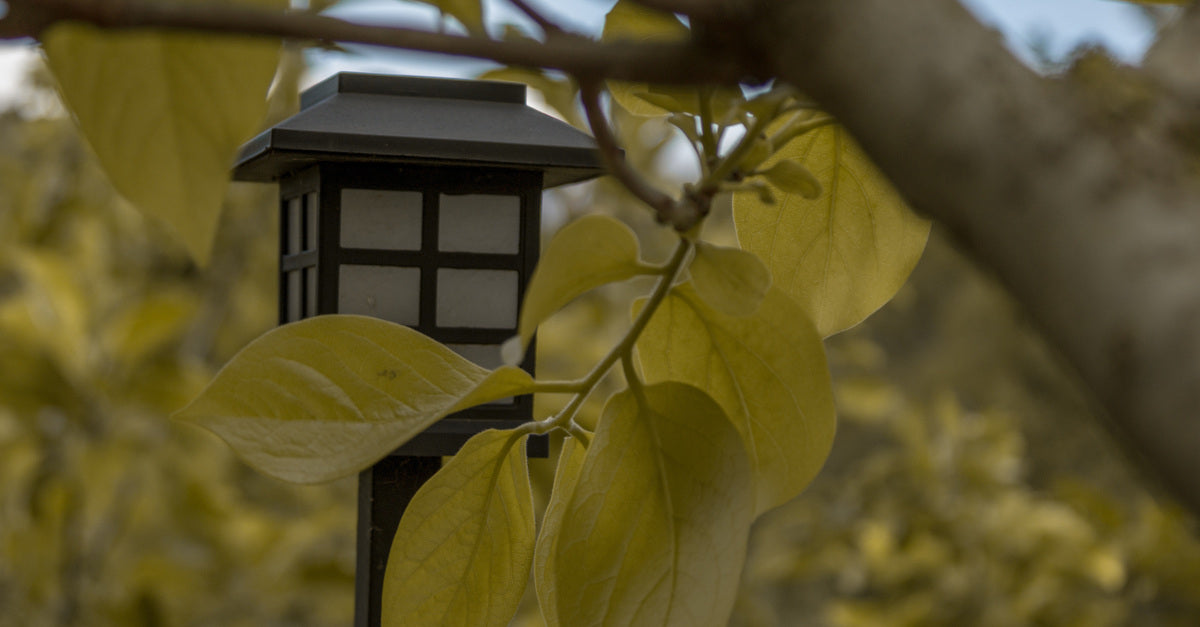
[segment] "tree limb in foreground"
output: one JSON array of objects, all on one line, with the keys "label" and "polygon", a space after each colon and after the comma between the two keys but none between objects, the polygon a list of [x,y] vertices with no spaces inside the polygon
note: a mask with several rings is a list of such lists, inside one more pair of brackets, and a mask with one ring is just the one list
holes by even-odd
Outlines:
[{"label": "tree limb in foreground", "polygon": [[[997,34],[985,30],[954,0],[812,0],[794,3],[759,3],[770,18],[756,21],[761,49],[778,77],[801,86],[846,124],[915,208],[937,220],[955,234],[973,256],[1001,279],[1105,407],[1119,436],[1185,505],[1200,514],[1200,359],[1200,182],[1195,142],[1189,148],[1162,119],[1183,106],[1193,126],[1200,118],[1196,105],[1178,101],[1142,71],[1124,67],[1081,80],[1048,79],[1032,73],[1005,51]],[[1193,62],[1191,82],[1175,90],[1200,88]],[[1132,87],[1133,102],[1115,107]]]},{"label": "tree limb in foreground", "polygon": [[741,67],[726,51],[685,43],[598,42],[582,37],[567,36],[551,37],[545,43],[531,40],[500,41],[486,38],[439,33],[409,28],[366,25],[306,12],[281,12],[242,6],[212,3],[200,4],[138,0],[99,2],[92,0],[9,0],[9,12],[0,22],[0,39],[35,37],[57,22],[80,22],[111,30],[154,29],[276,37],[310,42],[353,43],[472,57],[514,66],[558,69],[577,76],[680,84],[703,83],[735,83],[744,78]]}]

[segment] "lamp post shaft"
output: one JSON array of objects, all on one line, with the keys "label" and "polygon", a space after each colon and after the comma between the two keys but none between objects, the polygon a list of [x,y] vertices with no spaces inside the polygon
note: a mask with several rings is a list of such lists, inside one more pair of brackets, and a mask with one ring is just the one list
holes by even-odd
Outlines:
[{"label": "lamp post shaft", "polygon": [[355,579],[355,596],[354,627],[379,627],[381,623],[382,590],[387,560],[397,527],[406,507],[420,487],[441,468],[441,457],[420,457],[391,455],[359,474],[358,505],[357,556]]}]

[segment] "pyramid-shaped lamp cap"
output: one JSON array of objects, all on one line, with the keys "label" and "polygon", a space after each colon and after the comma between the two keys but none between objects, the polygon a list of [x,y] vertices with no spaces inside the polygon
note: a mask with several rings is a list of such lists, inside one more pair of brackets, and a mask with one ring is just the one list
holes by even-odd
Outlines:
[{"label": "pyramid-shaped lamp cap", "polygon": [[503,168],[542,171],[544,188],[591,179],[603,173],[601,159],[593,138],[569,125],[525,105],[525,86],[517,83],[346,73],[339,73],[303,92],[300,112],[257,136],[242,147],[233,170],[235,180],[271,182],[318,163],[341,162],[406,163]]}]

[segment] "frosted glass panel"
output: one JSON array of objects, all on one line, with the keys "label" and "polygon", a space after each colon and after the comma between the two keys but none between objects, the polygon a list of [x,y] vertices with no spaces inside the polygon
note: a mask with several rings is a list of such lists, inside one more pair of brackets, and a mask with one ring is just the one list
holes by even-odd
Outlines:
[{"label": "frosted glass panel", "polygon": [[318,216],[318,200],[316,192],[313,192],[306,195],[305,210],[305,215],[306,233],[304,247],[305,250],[313,250],[317,248]]},{"label": "frosted glass panel", "polygon": [[303,316],[301,308],[302,292],[301,271],[295,270],[287,273],[286,278],[287,308],[285,320],[289,322],[300,320]]},{"label": "frosted glass panel", "polygon": [[486,369],[495,369],[503,365],[500,353],[500,346],[493,344],[447,344],[449,348],[461,356]]},{"label": "frosted glass panel", "polygon": [[285,218],[287,235],[284,250],[284,254],[293,254],[302,251],[302,218],[301,205],[303,197],[298,197],[287,200],[286,214]]},{"label": "frosted glass panel", "polygon": [[437,307],[437,325],[443,327],[458,327],[515,329],[517,320],[517,308],[518,272],[512,271],[469,269],[451,269],[443,268],[438,270]]},{"label": "frosted glass panel", "polygon": [[520,197],[508,195],[443,195],[439,199],[439,249],[443,251],[509,254],[519,253],[520,221]]},{"label": "frosted glass panel", "polygon": [[341,247],[348,248],[399,250],[421,250],[422,196],[421,192],[359,189],[344,189],[341,193]]},{"label": "frosted glass panel", "polygon": [[[448,348],[479,366],[490,370],[495,369],[503,365],[500,353],[500,346],[493,344],[447,344]],[[506,397],[487,403],[487,405],[511,405],[515,403],[515,397]]]},{"label": "frosted glass panel", "polygon": [[317,315],[318,306],[317,291],[317,280],[318,276],[316,267],[309,267],[304,269],[305,283],[306,304],[304,313],[305,317],[308,317]]},{"label": "frosted glass panel", "polygon": [[344,265],[339,268],[339,288],[338,313],[367,315],[410,326],[418,324],[419,318],[420,270],[416,268],[358,265]]}]

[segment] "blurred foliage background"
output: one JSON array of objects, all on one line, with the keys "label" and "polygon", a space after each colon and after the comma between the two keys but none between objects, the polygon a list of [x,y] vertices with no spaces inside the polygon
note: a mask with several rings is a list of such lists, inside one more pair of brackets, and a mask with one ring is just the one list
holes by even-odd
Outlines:
[{"label": "blurred foliage background", "polygon": [[[275,323],[276,191],[266,185],[233,187],[211,266],[201,269],[110,190],[40,73],[33,74],[25,104],[0,114],[0,626],[83,625],[349,625],[352,612],[355,481],[300,488],[261,477],[237,461],[216,437],[168,420],[238,348]],[[860,327],[828,340],[841,418],[833,455],[818,480],[804,495],[761,520],[753,535],[734,626],[1105,625],[1200,625],[1200,549],[1193,520],[1156,498],[1093,418],[1086,399],[1000,291],[935,234],[923,261],[898,298]],[[551,376],[577,376],[602,355],[624,326],[636,284],[589,293],[554,319],[540,334],[539,372]],[[634,226],[650,256],[662,256],[669,239],[613,182],[555,191],[547,205],[547,231],[587,211],[607,211]],[[665,123],[632,118],[617,110],[621,133],[632,162],[665,182],[688,171]],[[552,78],[507,71],[494,77],[530,80],[572,119],[572,85]],[[293,109],[300,63],[290,59],[275,90],[274,120]],[[706,227],[711,240],[733,242],[727,205]],[[551,459],[530,462],[543,500],[554,468]],[[541,624],[531,597],[515,623]],[[588,408],[598,414],[602,394]],[[546,412],[556,399],[539,399]]]},{"label": "blurred foliage background", "polygon": [[[53,89],[40,71],[33,75],[25,104],[0,115],[0,624],[7,626],[80,625],[349,625],[353,607],[355,480],[304,489],[261,477],[238,461],[221,441],[195,428],[174,424],[166,417],[192,397],[236,350],[275,323],[276,217],[269,211],[275,192],[267,186],[235,186],[231,191],[214,258],[209,267],[198,270],[162,231],[114,195],[69,120],[54,103]],[[290,105],[299,68],[294,59],[282,76],[277,116]]]}]

